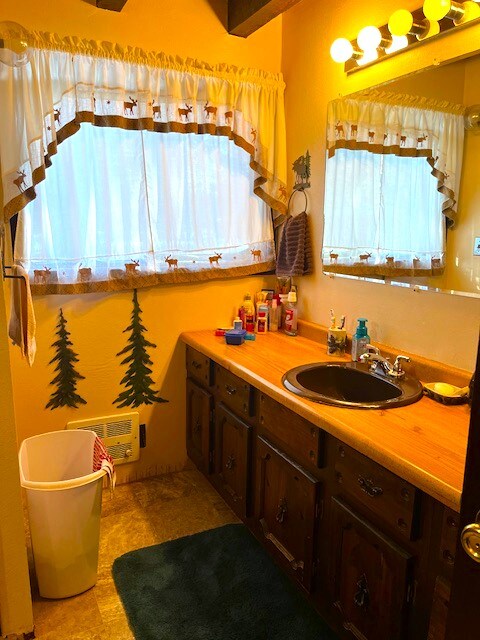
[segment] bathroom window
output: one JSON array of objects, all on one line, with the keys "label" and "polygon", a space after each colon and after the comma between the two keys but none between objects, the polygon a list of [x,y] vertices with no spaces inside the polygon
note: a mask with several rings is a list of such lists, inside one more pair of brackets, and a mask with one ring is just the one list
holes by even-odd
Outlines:
[{"label": "bathroom window", "polygon": [[34,284],[47,284],[49,292],[79,292],[83,290],[105,290],[165,282],[182,282],[258,272],[260,264],[269,269],[275,263],[271,213],[266,204],[254,194],[254,175],[249,165],[250,156],[225,136],[148,132],[82,124],[79,132],[62,142],[44,181],[37,185],[37,196],[20,214],[14,257],[31,273]]}]

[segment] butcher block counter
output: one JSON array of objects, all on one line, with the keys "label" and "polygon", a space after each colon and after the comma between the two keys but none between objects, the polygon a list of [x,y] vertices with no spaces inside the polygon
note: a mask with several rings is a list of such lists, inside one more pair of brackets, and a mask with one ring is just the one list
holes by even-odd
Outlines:
[{"label": "butcher block counter", "polygon": [[[216,337],[213,330],[184,332],[180,338],[187,344],[273,399],[310,422],[409,482],[453,510],[459,511],[464,471],[470,412],[468,405],[444,406],[426,397],[411,405],[384,410],[369,410],[338,407],[317,403],[290,393],[282,385],[282,375],[292,367],[315,362],[349,362],[349,356],[338,358],[328,356],[324,344],[302,336],[291,337],[279,332],[262,335],[239,346],[227,345],[223,337]],[[436,379],[448,379],[448,369],[439,365],[441,374]],[[454,372],[459,370],[452,370],[453,379],[449,380],[455,383]]]}]

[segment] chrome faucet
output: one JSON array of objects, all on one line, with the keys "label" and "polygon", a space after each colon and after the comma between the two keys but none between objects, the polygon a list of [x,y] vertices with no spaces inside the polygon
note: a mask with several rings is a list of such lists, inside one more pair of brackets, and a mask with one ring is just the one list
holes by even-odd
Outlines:
[{"label": "chrome faucet", "polygon": [[384,373],[385,375],[396,378],[404,377],[405,373],[402,367],[402,361],[406,362],[410,362],[410,358],[408,356],[400,355],[397,356],[393,365],[390,363],[389,359],[380,355],[379,349],[371,345],[367,345],[367,352],[361,355],[359,359],[363,362],[370,361],[370,372],[375,373],[379,367]]}]

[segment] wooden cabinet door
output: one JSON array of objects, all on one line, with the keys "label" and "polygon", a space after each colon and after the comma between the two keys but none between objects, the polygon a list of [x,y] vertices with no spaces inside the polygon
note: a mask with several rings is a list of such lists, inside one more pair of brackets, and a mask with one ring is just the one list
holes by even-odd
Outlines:
[{"label": "wooden cabinet door", "polygon": [[216,407],[215,434],[215,475],[217,487],[223,494],[227,501],[240,518],[246,518],[249,514],[249,503],[251,468],[251,439],[252,427],[248,425],[238,418],[221,403]]},{"label": "wooden cabinet door", "polygon": [[187,415],[186,436],[187,452],[189,457],[204,474],[208,475],[212,470],[213,456],[212,452],[213,448],[212,437],[212,414],[213,400],[212,395],[203,389],[190,379],[187,379]]},{"label": "wooden cabinet door", "polygon": [[332,498],[332,530],[331,577],[335,607],[341,612],[343,626],[360,640],[406,640],[406,621],[409,602],[411,598],[411,583],[412,557],[405,551],[358,516],[345,504],[336,498]]},{"label": "wooden cabinet door", "polygon": [[271,444],[259,436],[257,439],[256,498],[255,521],[259,524],[259,529],[269,543],[276,556],[291,570],[293,574],[306,590],[310,592],[313,572],[313,545],[317,505],[318,481]]}]

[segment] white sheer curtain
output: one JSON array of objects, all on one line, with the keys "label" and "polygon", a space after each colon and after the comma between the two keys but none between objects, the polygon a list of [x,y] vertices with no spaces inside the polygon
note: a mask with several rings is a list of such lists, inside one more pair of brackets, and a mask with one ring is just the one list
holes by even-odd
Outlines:
[{"label": "white sheer curtain", "polygon": [[46,293],[62,293],[123,288],[127,284],[139,286],[164,282],[178,282],[258,271],[260,263],[267,268],[274,266],[273,233],[271,215],[265,203],[253,194],[254,173],[250,167],[248,154],[225,136],[135,131],[106,127],[97,127],[84,123],[78,132],[60,145],[45,180],[37,185],[37,197],[21,212],[14,257],[30,272],[34,284],[48,287]]},{"label": "white sheer curtain", "polygon": [[379,273],[383,267],[385,276],[394,270],[397,275],[405,271],[432,270],[432,260],[440,260],[438,268],[444,263],[446,219],[440,213],[443,196],[437,190],[436,183],[424,158],[418,158],[376,154],[363,150],[338,149],[334,156],[327,160],[325,196],[325,218],[323,252],[324,269],[347,273],[363,269],[367,272],[374,269]]},{"label": "white sheer curtain", "polygon": [[358,275],[417,276],[439,275],[444,270],[446,228],[454,227],[457,215],[456,204],[458,198],[464,139],[463,106],[430,100],[422,97],[372,91],[366,94],[332,101],[328,106],[327,131],[327,161],[325,195],[325,225],[322,257],[326,271]]},{"label": "white sheer curtain", "polygon": [[35,197],[36,185],[46,178],[50,161],[66,138],[77,134],[81,123],[91,123],[97,126],[152,131],[159,133],[192,133],[224,136],[246,151],[254,176],[251,189],[275,211],[274,216],[279,224],[286,211],[286,152],[283,77],[279,74],[221,64],[211,65],[205,62],[103,42],[90,41],[48,33],[30,32],[13,23],[1,23],[0,38],[15,39],[25,43],[26,51],[20,55],[10,53],[6,61],[0,48],[0,160],[2,175],[4,217],[6,221]]}]

